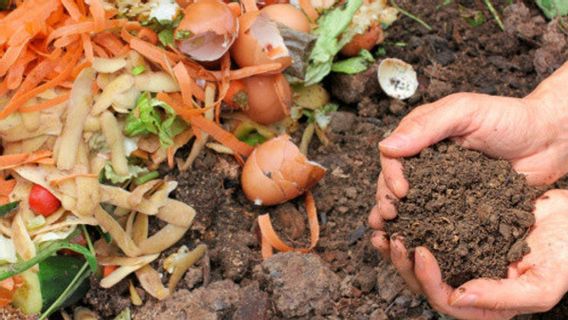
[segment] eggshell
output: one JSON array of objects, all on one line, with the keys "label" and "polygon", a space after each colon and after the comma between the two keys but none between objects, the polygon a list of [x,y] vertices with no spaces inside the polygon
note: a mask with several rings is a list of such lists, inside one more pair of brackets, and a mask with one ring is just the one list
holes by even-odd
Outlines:
[{"label": "eggshell", "polygon": [[247,160],[244,167],[241,179],[243,190],[248,199],[254,202],[258,205],[276,205],[290,200],[304,193],[314,186],[325,175],[326,169],[316,163],[309,161],[289,139],[288,135],[282,135],[266,142],[256,148]]},{"label": "eggshell", "polygon": [[261,15],[259,11],[252,11],[244,14],[239,17],[239,33],[237,38],[231,48],[231,55],[234,61],[241,67],[245,67],[278,62],[283,66],[274,73],[279,73],[290,65],[292,61],[283,39],[278,30],[276,24],[267,17]]},{"label": "eggshell", "polygon": [[310,24],[306,16],[297,8],[290,4],[273,4],[265,7],[261,10],[261,14],[265,16],[278,23],[280,23],[294,30],[302,32],[310,32],[311,29]]},{"label": "eggshell", "polygon": [[250,77],[243,80],[247,89],[248,97],[248,107],[244,112],[249,118],[258,123],[268,125],[279,121],[285,118],[289,113],[292,102],[292,94],[291,89],[285,77],[281,74],[275,75],[263,75]]},{"label": "eggshell", "polygon": [[199,61],[214,61],[218,59],[226,53],[235,40],[238,34],[238,21],[227,4],[217,0],[200,0],[187,6],[184,11],[185,15],[183,19],[176,30],[176,35],[180,32],[185,31],[190,32],[189,38],[177,41],[177,45],[182,52]]}]

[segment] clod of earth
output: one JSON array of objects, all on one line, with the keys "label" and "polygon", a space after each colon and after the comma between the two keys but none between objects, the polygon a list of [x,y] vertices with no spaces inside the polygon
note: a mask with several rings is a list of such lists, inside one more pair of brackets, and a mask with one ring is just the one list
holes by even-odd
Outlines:
[{"label": "clod of earth", "polygon": [[508,161],[491,159],[479,152],[468,150],[448,142],[442,142],[423,151],[417,156],[403,160],[404,173],[411,187],[406,197],[397,204],[398,217],[385,225],[390,236],[402,236],[409,251],[418,246],[425,246],[432,251],[441,267],[443,278],[449,284],[456,287],[474,278],[506,278],[508,264],[522,258],[530,250],[525,240],[530,227],[534,222],[533,210],[533,201],[537,195],[537,191],[527,185],[525,176],[514,172]]}]

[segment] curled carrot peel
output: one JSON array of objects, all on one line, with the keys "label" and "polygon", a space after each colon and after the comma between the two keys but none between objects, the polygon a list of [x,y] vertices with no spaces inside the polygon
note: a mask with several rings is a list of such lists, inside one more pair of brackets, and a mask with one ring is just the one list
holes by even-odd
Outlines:
[{"label": "curled carrot peel", "polygon": [[0,170],[11,169],[23,165],[35,163],[42,164],[53,164],[54,162],[52,158],[51,159],[52,151],[42,150],[31,153],[22,153],[18,154],[4,155],[0,156]]},{"label": "curled carrot peel", "polygon": [[9,202],[9,196],[13,190],[16,184],[16,180],[13,179],[9,180],[5,180],[4,178],[0,178],[0,206]]},{"label": "curled carrot peel", "polygon": [[305,195],[305,204],[307,213],[310,232],[310,246],[306,248],[294,248],[288,245],[283,241],[280,238],[275,231],[272,225],[269,214],[260,215],[258,218],[258,222],[262,237],[261,252],[264,259],[269,258],[272,254],[272,250],[273,248],[283,252],[295,251],[296,252],[307,253],[314,249],[318,243],[320,230],[319,223],[317,216],[317,211],[314,198],[312,194],[309,190]]},{"label": "curled carrot peel", "polygon": [[70,99],[70,94],[68,93],[59,96],[55,98],[36,104],[28,106],[22,107],[19,111],[23,113],[34,112],[41,111],[47,109],[65,102]]}]

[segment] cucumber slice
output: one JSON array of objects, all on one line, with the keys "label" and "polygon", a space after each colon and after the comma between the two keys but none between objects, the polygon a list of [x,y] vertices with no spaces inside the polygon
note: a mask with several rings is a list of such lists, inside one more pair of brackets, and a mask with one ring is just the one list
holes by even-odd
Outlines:
[{"label": "cucumber slice", "polygon": [[[39,278],[41,285],[41,293],[43,300],[43,305],[47,308],[52,305],[69,285],[70,283],[77,274],[85,262],[77,257],[69,256],[51,256],[39,264],[40,271],[39,274]],[[77,289],[77,290],[70,295],[68,299],[63,302],[62,308],[70,305],[80,300],[88,290],[89,286],[88,281],[84,281]]]},{"label": "cucumber slice", "polygon": [[27,270],[20,274],[23,280],[23,284],[22,287],[18,288],[14,294],[13,299],[13,305],[26,314],[38,314],[42,309],[43,304],[42,301],[42,296],[40,288],[40,282],[39,277],[37,273],[31,270]]}]

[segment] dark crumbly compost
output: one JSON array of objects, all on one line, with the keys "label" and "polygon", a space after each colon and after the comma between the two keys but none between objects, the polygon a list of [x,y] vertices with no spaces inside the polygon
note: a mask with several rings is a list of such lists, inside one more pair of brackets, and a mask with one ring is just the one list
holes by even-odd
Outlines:
[{"label": "dark crumbly compost", "polygon": [[425,150],[418,156],[403,160],[404,173],[411,186],[407,196],[397,204],[398,217],[386,225],[389,235],[399,234],[404,237],[405,245],[411,249],[422,245],[430,249],[437,259],[442,271],[443,279],[452,286],[456,287],[474,278],[506,278],[509,263],[518,260],[530,250],[524,239],[530,227],[534,222],[533,202],[538,192],[527,185],[525,177],[515,172],[507,161],[491,159],[477,151],[468,150],[449,142],[442,142]]}]

